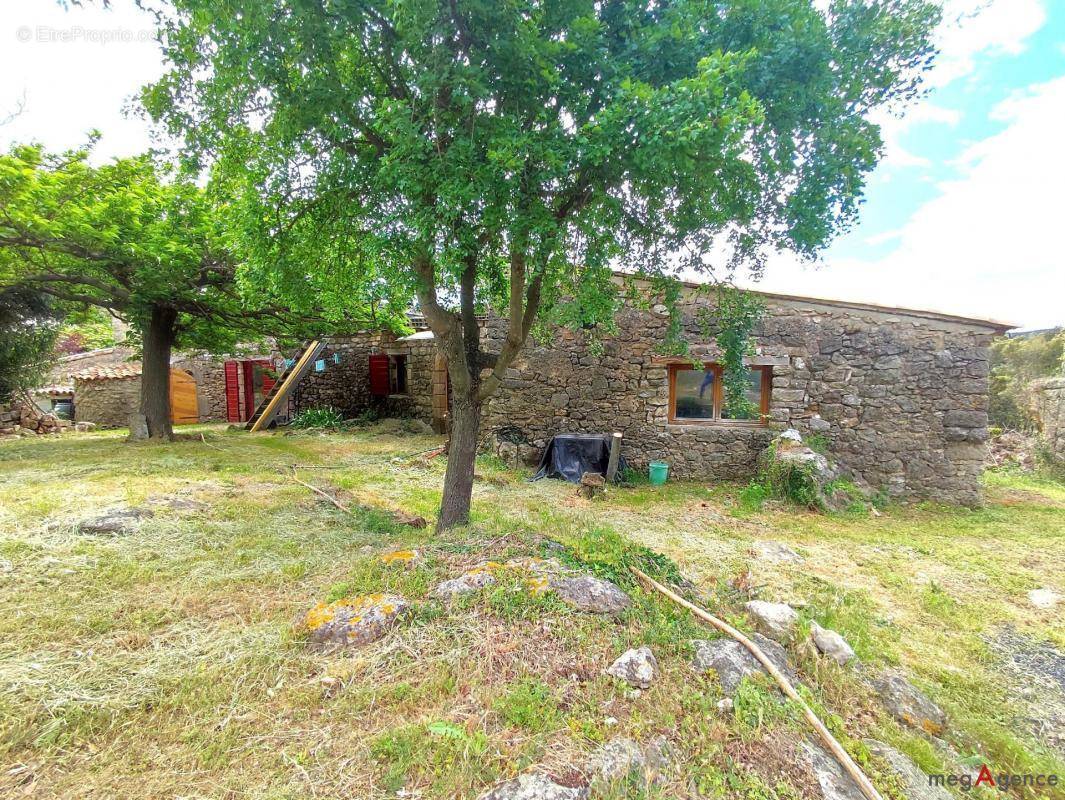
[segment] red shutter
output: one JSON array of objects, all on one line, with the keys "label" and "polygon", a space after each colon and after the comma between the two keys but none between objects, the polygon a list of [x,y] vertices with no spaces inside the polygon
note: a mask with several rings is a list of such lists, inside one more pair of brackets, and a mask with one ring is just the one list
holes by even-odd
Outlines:
[{"label": "red shutter", "polygon": [[239,395],[238,362],[233,360],[224,361],[225,386],[227,421],[232,422],[241,422]]},{"label": "red shutter", "polygon": [[369,357],[369,373],[370,393],[374,396],[387,396],[389,393],[389,357],[385,354],[371,354]]}]

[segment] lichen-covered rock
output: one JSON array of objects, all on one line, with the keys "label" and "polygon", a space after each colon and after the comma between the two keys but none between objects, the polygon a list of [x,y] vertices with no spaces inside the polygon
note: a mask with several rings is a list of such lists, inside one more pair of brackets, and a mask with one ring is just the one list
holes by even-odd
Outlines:
[{"label": "lichen-covered rock", "polygon": [[153,511],[143,508],[126,508],[124,509],[113,509],[97,516],[80,522],[77,527],[78,533],[94,535],[125,535],[136,531],[142,521],[153,516]]},{"label": "lichen-covered rock", "polygon": [[650,649],[646,646],[627,650],[607,668],[606,673],[625,681],[634,688],[647,689],[658,676],[658,666],[655,657]]},{"label": "lichen-covered rock", "polygon": [[588,789],[581,787],[568,787],[560,785],[544,774],[537,772],[524,774],[496,786],[481,795],[479,800],[586,800],[589,795]]},{"label": "lichen-covered rock", "polygon": [[798,613],[787,604],[769,602],[758,600],[746,602],[745,608],[760,632],[779,641],[785,641],[791,638],[794,633],[798,620]]},{"label": "lichen-covered rock", "polygon": [[901,722],[935,736],[939,736],[945,729],[947,720],[944,712],[900,674],[895,672],[886,672],[873,681],[873,685],[888,711]]},{"label": "lichen-covered rock", "polygon": [[402,549],[387,552],[380,555],[379,560],[383,563],[390,566],[397,566],[405,568],[410,568],[416,566],[422,562],[423,558],[421,552],[416,549]]},{"label": "lichen-covered rock", "polygon": [[[727,697],[733,696],[744,678],[751,675],[765,672],[763,666],[743,644],[731,638],[724,638],[713,640],[692,640],[694,651],[692,664],[695,670],[701,673],[715,672],[723,692]],[[797,676],[788,663],[784,649],[776,642],[756,633],[751,639],[765,654],[773,665],[794,685],[798,682]]]},{"label": "lichen-covered rock", "polygon": [[846,664],[854,658],[855,652],[842,636],[835,631],[824,628],[815,622],[813,622],[810,629],[811,639],[818,650],[823,654],[830,657],[842,666]]},{"label": "lichen-covered rock", "polygon": [[300,625],[308,634],[308,641],[313,649],[322,651],[361,646],[380,639],[410,611],[410,604],[401,596],[377,593],[347,598],[330,603],[319,603],[307,612]]},{"label": "lichen-covered rock", "polygon": [[592,753],[586,765],[586,769],[594,783],[614,784],[635,782],[644,786],[663,783],[668,780],[676,766],[676,754],[670,742],[662,736],[656,736],[643,745],[628,737],[614,737]]},{"label": "lichen-covered rock", "polygon": [[584,612],[606,614],[618,614],[630,607],[632,601],[627,594],[611,582],[591,576],[576,576],[551,580],[551,587],[564,602]]},{"label": "lichen-covered rock", "polygon": [[1037,608],[1046,610],[1053,609],[1063,597],[1059,593],[1047,588],[1040,588],[1028,591],[1028,597],[1030,604]]},{"label": "lichen-covered rock", "polygon": [[898,778],[908,800],[952,800],[952,796],[945,788],[930,783],[928,776],[906,755],[882,742],[870,738],[863,741],[870,753],[887,763]]},{"label": "lichen-covered rock", "polygon": [[486,562],[455,578],[446,580],[440,583],[432,590],[431,595],[440,600],[450,600],[461,595],[477,591],[497,582],[493,572],[503,565],[493,562]]}]

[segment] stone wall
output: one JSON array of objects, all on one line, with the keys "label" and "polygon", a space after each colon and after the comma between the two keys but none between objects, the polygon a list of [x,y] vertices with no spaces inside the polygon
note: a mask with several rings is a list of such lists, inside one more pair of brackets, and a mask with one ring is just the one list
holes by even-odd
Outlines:
[{"label": "stone wall", "polygon": [[[301,382],[294,393],[293,413],[310,408],[334,408],[346,418],[356,418],[370,409],[383,417],[413,417],[438,426],[434,421],[434,374],[439,378],[439,370],[434,372],[435,348],[432,338],[400,339],[388,332],[366,332],[344,337],[333,337],[320,357],[326,360],[326,369],[322,372],[311,372]],[[372,396],[370,392],[369,356],[376,353],[403,354],[407,356],[408,376],[408,391],[407,395]],[[333,354],[340,354],[340,363],[333,363]]]},{"label": "stone wall", "polygon": [[131,377],[100,379],[75,379],[75,422],[90,422],[102,427],[126,427],[129,423],[129,417],[139,408],[140,377],[136,376]]},{"label": "stone wall", "polygon": [[1065,377],[1040,380],[1035,386],[1034,394],[1043,436],[1052,453],[1065,460]]},{"label": "stone wall", "polygon": [[[935,315],[767,296],[767,314],[755,334],[758,354],[752,363],[771,366],[773,378],[768,426],[717,423],[686,425],[669,423],[669,361],[656,356],[656,347],[665,337],[668,318],[664,305],[641,311],[627,305],[618,316],[618,334],[604,338],[601,353],[594,352],[579,333],[558,329],[548,345],[531,344],[506,373],[504,385],[487,407],[486,427],[507,428],[525,440],[524,455],[537,455],[556,432],[623,432],[625,459],[642,470],[650,460],[666,460],[677,478],[742,479],[754,474],[758,457],[775,431],[787,427],[824,437],[829,453],[855,476],[899,499],[930,498],[967,504],[978,503],[987,429],[989,343],[996,326]],[[716,361],[716,346],[702,334],[696,313],[709,302],[687,295],[681,305],[685,337],[699,360]],[[488,338],[499,339],[498,326],[489,326]]]}]

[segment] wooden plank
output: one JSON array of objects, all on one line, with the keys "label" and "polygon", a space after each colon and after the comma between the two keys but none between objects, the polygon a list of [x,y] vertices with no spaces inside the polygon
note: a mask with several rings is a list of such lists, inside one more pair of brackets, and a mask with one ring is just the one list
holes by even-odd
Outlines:
[{"label": "wooden plank", "polygon": [[321,340],[314,340],[309,345],[297,363],[289,373],[256,421],[250,428],[250,432],[256,432],[260,430],[264,422],[272,419],[280,403],[302,377],[304,371],[310,362],[317,354]]},{"label": "wooden plank", "polygon": [[195,379],[182,370],[172,369],[170,373],[170,394],[171,416],[172,423],[176,425],[187,424],[193,424],[199,422],[197,391]]}]

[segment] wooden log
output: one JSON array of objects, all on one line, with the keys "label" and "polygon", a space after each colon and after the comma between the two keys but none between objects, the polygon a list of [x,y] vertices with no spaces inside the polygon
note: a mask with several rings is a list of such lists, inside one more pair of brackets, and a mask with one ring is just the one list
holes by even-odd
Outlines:
[{"label": "wooden log", "polygon": [[622,439],[622,434],[619,432],[614,432],[611,438],[609,454],[608,465],[605,478],[608,484],[615,482],[619,464]]}]

